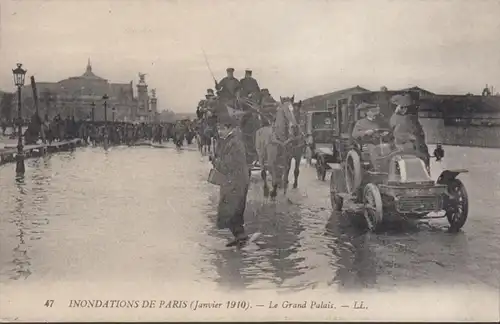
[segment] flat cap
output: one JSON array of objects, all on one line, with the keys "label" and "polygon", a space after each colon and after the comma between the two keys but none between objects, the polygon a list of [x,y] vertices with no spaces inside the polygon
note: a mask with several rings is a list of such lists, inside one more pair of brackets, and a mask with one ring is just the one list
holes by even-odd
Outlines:
[{"label": "flat cap", "polygon": [[245,72],[248,73],[252,73],[252,70],[250,69],[246,69]]},{"label": "flat cap", "polygon": [[207,93],[209,93],[213,94],[214,92],[214,90],[212,89],[207,89]]},{"label": "flat cap", "polygon": [[234,72],[234,68],[230,67],[225,70],[228,72]]}]

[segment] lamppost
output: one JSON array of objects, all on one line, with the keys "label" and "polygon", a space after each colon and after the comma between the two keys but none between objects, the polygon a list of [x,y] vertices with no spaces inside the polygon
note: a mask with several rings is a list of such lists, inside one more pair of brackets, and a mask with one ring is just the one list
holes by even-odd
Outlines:
[{"label": "lamppost", "polygon": [[106,126],[107,124],[107,101],[109,98],[110,97],[106,94],[104,94],[102,98],[104,101],[104,119]]},{"label": "lamppost", "polygon": [[18,140],[16,162],[16,172],[18,175],[22,175],[25,173],[24,156],[23,152],[22,131],[22,118],[21,105],[22,107],[21,100],[21,89],[24,84],[25,80],[25,75],[27,70],[22,69],[22,64],[17,62],[17,68],[12,70],[14,78],[14,83],[17,87],[18,93]]},{"label": "lamppost", "polygon": [[112,111],[112,118],[113,124],[115,121],[115,116],[116,108],[117,107],[113,106]]},{"label": "lamppost", "polygon": [[109,133],[107,121],[107,101],[109,98],[110,97],[106,94],[104,94],[102,98],[104,99],[104,119],[105,123],[104,130],[105,128],[104,137],[104,148],[107,149],[108,145]]},{"label": "lamppost", "polygon": [[95,107],[96,105],[94,101],[91,104],[92,108],[91,113],[91,119],[93,123],[95,120]]}]

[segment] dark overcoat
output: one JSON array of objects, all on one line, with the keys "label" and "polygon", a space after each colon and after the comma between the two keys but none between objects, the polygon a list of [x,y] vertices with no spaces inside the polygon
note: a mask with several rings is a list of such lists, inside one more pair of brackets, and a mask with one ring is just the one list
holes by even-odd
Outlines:
[{"label": "dark overcoat", "polygon": [[425,134],[423,128],[418,119],[418,115],[414,114],[410,114],[402,115],[394,112],[390,120],[391,127],[394,135],[396,145],[399,145],[408,149],[407,150],[415,149],[420,158],[422,158],[427,165],[429,162],[429,154],[425,139]]},{"label": "dark overcoat", "polygon": [[239,223],[243,224],[243,214],[249,182],[249,171],[246,159],[245,146],[242,137],[241,129],[236,128],[218,143],[213,163],[215,169],[224,174],[226,180],[220,187],[220,193],[218,209],[217,226],[219,229],[230,228],[232,224]]}]

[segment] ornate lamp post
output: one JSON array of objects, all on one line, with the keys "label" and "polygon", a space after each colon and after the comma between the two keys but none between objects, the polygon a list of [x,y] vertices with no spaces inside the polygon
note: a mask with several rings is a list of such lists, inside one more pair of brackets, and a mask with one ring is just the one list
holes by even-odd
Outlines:
[{"label": "ornate lamp post", "polygon": [[17,62],[17,68],[12,70],[14,78],[14,83],[17,87],[18,93],[18,141],[17,150],[18,150],[16,158],[16,174],[21,175],[25,173],[25,169],[23,149],[22,132],[22,119],[21,89],[24,84],[25,80],[25,75],[27,70],[22,69],[22,64]]},{"label": "ornate lamp post", "polygon": [[95,120],[95,107],[96,105],[94,101],[91,104],[92,108],[91,113],[91,119],[93,123]]}]

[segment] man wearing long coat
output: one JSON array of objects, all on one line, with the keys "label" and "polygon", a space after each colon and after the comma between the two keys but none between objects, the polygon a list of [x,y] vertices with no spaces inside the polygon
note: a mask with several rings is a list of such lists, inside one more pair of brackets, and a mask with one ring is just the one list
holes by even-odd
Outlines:
[{"label": "man wearing long coat", "polygon": [[219,92],[219,99],[224,103],[229,103],[234,100],[238,95],[239,97],[239,92],[241,87],[240,82],[234,76],[234,68],[229,68],[225,71],[227,71],[227,76],[223,78],[220,82],[215,82],[215,87]]},{"label": "man wearing long coat", "polygon": [[422,126],[418,118],[418,113],[416,105],[411,97],[407,94],[405,95],[396,95],[391,100],[397,107],[393,115],[391,116],[390,123],[395,140],[395,144],[404,151],[416,153],[424,162],[429,169],[430,158],[427,146],[425,140],[425,134]]},{"label": "man wearing long coat", "polygon": [[235,237],[235,242],[241,242],[246,239],[244,228],[244,214],[249,183],[249,170],[246,159],[246,153],[241,131],[236,120],[227,115],[219,115],[218,120],[221,130],[225,129],[226,133],[221,136],[217,146],[213,163],[215,169],[224,175],[224,181],[220,187],[220,195],[218,208],[217,225],[218,229],[223,229],[228,228]]},{"label": "man wearing long coat", "polygon": [[257,80],[252,77],[252,71],[250,70],[246,70],[245,73],[245,77],[240,80],[241,92],[242,93],[240,93],[242,97],[247,97],[251,96],[251,100],[257,103],[260,102],[260,93],[261,91],[259,86]]}]

